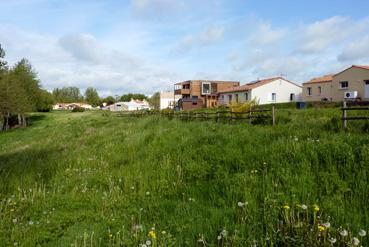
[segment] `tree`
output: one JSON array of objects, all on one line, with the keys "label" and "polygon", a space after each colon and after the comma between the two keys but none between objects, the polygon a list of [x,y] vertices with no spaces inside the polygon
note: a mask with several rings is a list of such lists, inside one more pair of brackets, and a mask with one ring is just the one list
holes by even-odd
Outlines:
[{"label": "tree", "polygon": [[107,105],[110,105],[115,103],[116,101],[114,97],[113,96],[109,96],[105,98],[101,101],[104,103],[107,103]]},{"label": "tree", "polygon": [[90,104],[94,106],[98,106],[100,103],[100,98],[95,88],[90,87],[86,89],[85,94],[85,101]]},{"label": "tree", "polygon": [[83,96],[80,93],[80,89],[76,87],[65,87],[61,88],[55,88],[52,93],[54,97],[55,101],[56,101],[60,103],[68,103],[79,102],[83,100]]},{"label": "tree", "polygon": [[159,109],[160,107],[160,92],[155,92],[148,100],[148,101],[155,109]]},{"label": "tree", "polygon": [[52,110],[52,106],[55,102],[54,98],[52,94],[46,90],[42,90],[42,88],[39,92],[39,99],[36,106],[38,112],[48,112]]},{"label": "tree", "polygon": [[131,101],[131,99],[140,100],[148,99],[147,98],[147,96],[143,94],[134,94],[130,93],[128,94],[123,95],[120,97],[120,101],[127,102]]}]

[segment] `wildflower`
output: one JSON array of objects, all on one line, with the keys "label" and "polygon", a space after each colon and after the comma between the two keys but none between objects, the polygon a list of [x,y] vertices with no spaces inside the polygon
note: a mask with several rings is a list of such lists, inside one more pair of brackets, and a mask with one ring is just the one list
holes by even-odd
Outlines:
[{"label": "wildflower", "polygon": [[222,239],[222,236],[220,235],[217,236],[218,241]]},{"label": "wildflower", "polygon": [[283,208],[288,210],[289,208],[290,210],[290,206],[286,204],[286,205],[283,206]]},{"label": "wildflower", "polygon": [[110,232],[109,234],[109,238],[112,238],[113,236]]},{"label": "wildflower", "polygon": [[313,205],[314,211],[318,212],[320,209],[318,205],[315,204]]},{"label": "wildflower", "polygon": [[309,207],[307,205],[303,204],[302,203],[301,207],[304,211],[305,210]]},{"label": "wildflower", "polygon": [[352,242],[354,246],[358,246],[360,242],[358,238],[354,237],[352,240]]},{"label": "wildflower", "polygon": [[324,227],[329,228],[331,226],[330,222],[327,222],[323,224]]},{"label": "wildflower", "polygon": [[164,235],[166,234],[166,231],[163,230],[161,233]]},{"label": "wildflower", "polygon": [[35,223],[33,221],[29,221],[29,225],[33,225]]},{"label": "wildflower", "polygon": [[150,232],[149,230],[148,236],[151,238],[156,239],[156,235],[155,231],[151,230]]},{"label": "wildflower", "polygon": [[136,188],[133,186],[131,186],[131,190],[134,190]]},{"label": "wildflower", "polygon": [[336,238],[329,238],[328,240],[332,245],[338,240]]},{"label": "wildflower", "polygon": [[367,234],[365,230],[361,229],[358,234],[359,234],[359,236],[363,237],[367,235],[365,234]]},{"label": "wildflower", "polygon": [[318,228],[319,231],[323,231],[327,229],[326,228],[324,225],[319,225]]},{"label": "wildflower", "polygon": [[149,240],[147,240],[146,243],[147,246],[150,246],[151,245],[151,241]]},{"label": "wildflower", "polygon": [[147,245],[146,244],[142,244],[141,247],[147,247]]},{"label": "wildflower", "polygon": [[221,232],[221,235],[224,237],[226,237],[228,233],[227,230],[223,229]]},{"label": "wildflower", "polygon": [[238,207],[244,207],[245,205],[245,203],[241,202],[239,202],[237,203]]},{"label": "wildflower", "polygon": [[[17,219],[15,218],[13,219],[12,220],[12,221],[14,224],[17,223]],[[360,233],[359,234],[360,236]]]},{"label": "wildflower", "polygon": [[146,193],[147,196],[151,194],[150,193],[148,190]]},{"label": "wildflower", "polygon": [[348,235],[348,234],[347,230],[343,229],[339,232],[340,234],[340,235],[344,237]]},{"label": "wildflower", "polygon": [[11,207],[10,212],[14,212],[15,210],[16,209],[12,208]]}]

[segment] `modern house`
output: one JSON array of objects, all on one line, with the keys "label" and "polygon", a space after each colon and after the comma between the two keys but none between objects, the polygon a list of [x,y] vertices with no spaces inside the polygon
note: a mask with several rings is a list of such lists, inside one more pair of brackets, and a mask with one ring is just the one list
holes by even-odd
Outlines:
[{"label": "modern house", "polygon": [[311,79],[310,81],[303,83],[303,93],[302,97],[303,101],[307,102],[308,101],[332,101],[332,88],[333,74],[329,74],[331,75],[327,75],[320,77]]},{"label": "modern house", "polygon": [[318,78],[313,79],[303,84],[303,101],[332,101],[337,102],[347,100],[356,100],[369,101],[369,66],[361,65],[354,65],[338,73],[333,75],[329,75]]},{"label": "modern house", "polygon": [[281,77],[276,77],[272,78],[269,78],[248,83],[244,85],[225,89],[218,92],[219,97],[218,102],[219,105],[228,105],[232,103],[243,103],[253,99],[257,100],[260,104],[283,103],[290,102],[294,102],[300,100],[301,95],[302,91],[302,87],[292,82]]},{"label": "modern house", "polygon": [[181,95],[174,95],[174,93],[175,92],[171,91],[160,92],[160,109],[173,109],[178,101],[181,97]]},{"label": "modern house", "polygon": [[174,86],[174,94],[179,96],[182,98],[178,101],[178,105],[180,109],[188,110],[206,107],[207,108],[216,107],[218,103],[218,97],[217,93],[228,88],[238,87],[240,83],[236,81],[225,81],[203,80],[189,80],[182,82],[176,83]]}]

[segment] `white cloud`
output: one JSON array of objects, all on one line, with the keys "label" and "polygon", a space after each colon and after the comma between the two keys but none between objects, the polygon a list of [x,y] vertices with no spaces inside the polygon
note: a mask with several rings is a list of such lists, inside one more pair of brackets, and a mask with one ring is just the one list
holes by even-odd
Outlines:
[{"label": "white cloud", "polygon": [[148,18],[150,19],[160,17],[166,17],[174,15],[176,13],[185,9],[186,5],[184,0],[131,0],[131,5],[135,13],[139,16],[144,18]]},{"label": "white cloud", "polygon": [[201,33],[199,38],[202,43],[207,44],[215,42],[223,38],[224,32],[224,28],[219,26],[212,26],[208,28]]},{"label": "white cloud", "polygon": [[364,59],[368,60],[369,56],[369,35],[367,35],[360,40],[356,40],[347,45],[342,52],[338,55],[338,60],[343,62],[348,61],[357,61],[363,59]]},{"label": "white cloud", "polygon": [[266,45],[274,45],[286,37],[287,33],[287,31],[283,29],[273,29],[270,23],[266,23],[264,22],[259,24],[256,32],[253,38],[252,37],[252,42],[253,44]]}]

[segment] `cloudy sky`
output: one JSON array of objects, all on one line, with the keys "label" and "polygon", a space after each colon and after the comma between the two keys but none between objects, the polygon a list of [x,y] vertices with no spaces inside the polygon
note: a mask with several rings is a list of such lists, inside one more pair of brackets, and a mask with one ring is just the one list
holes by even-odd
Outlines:
[{"label": "cloudy sky", "polygon": [[114,95],[132,92],[151,94],[156,91],[171,89],[174,82],[190,79],[207,79],[238,80],[244,83],[260,78],[283,75],[297,83],[301,83],[317,76],[338,71],[353,64],[369,64],[369,0],[309,0],[304,1],[286,0],[114,0],[0,0],[0,43],[7,53],[6,59],[12,64],[24,57],[30,60],[38,74],[44,88],[51,90],[56,87],[77,86],[83,89],[89,86],[97,88],[101,95]]}]

